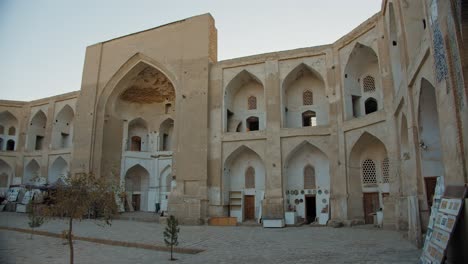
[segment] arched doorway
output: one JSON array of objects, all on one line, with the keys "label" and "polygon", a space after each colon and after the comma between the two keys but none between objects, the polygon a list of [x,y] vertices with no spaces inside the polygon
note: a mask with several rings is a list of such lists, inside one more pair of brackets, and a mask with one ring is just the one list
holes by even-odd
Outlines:
[{"label": "arched doorway", "polygon": [[258,220],[261,215],[261,202],[263,199],[265,188],[265,177],[266,173],[263,161],[257,153],[251,149],[245,146],[238,147],[238,149],[231,153],[224,163],[223,188],[224,203],[229,206],[229,214],[233,217],[237,217],[238,222]]},{"label": "arched doorway", "polygon": [[145,168],[140,165],[136,165],[127,170],[125,177],[125,187],[127,195],[127,200],[129,204],[126,205],[130,210],[139,211],[148,211],[148,200],[149,178],[149,172]]},{"label": "arched doorway", "polygon": [[168,209],[168,201],[169,195],[173,188],[173,184],[175,181],[172,176],[172,170],[171,166],[167,166],[161,171],[160,176],[160,182],[159,184],[160,188],[160,192],[161,210],[163,211],[167,211]]},{"label": "arched doorway", "polygon": [[328,157],[320,149],[306,141],[304,141],[295,148],[286,158],[284,168],[283,181],[285,200],[285,212],[296,212],[296,215],[308,223],[318,221],[316,222],[325,223],[328,221],[330,209],[330,178],[329,173],[330,169]]},{"label": "arched doorway", "polygon": [[127,150],[132,151],[148,151],[149,149],[149,144],[148,135],[149,135],[148,131],[148,127],[147,123],[144,119],[140,118],[136,118],[129,123],[128,128],[128,133],[129,143],[127,149]]},{"label": "arched doorway", "polygon": [[352,148],[349,154],[349,163],[347,168],[349,197],[348,200],[348,215],[349,219],[357,219],[364,220],[367,225],[373,223],[373,216],[370,214],[374,213],[384,206],[382,197],[388,195],[390,179],[389,180],[390,163],[388,157],[387,150],[384,144],[376,137],[366,132],[361,135]]},{"label": "arched doorway", "polygon": [[39,110],[33,117],[30,122],[28,130],[27,139],[27,149],[30,151],[39,150],[43,150],[45,147],[44,136],[45,138],[45,132],[47,120],[46,114],[41,110]]}]

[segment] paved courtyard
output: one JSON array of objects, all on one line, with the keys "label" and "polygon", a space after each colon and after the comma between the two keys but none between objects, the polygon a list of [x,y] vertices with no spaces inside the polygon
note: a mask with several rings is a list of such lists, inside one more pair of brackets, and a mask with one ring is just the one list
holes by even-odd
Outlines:
[{"label": "paved courtyard", "polygon": [[[223,227],[201,226],[181,226],[179,247],[205,250],[197,254],[176,254],[177,263],[416,263],[420,251],[396,232],[377,229],[367,226],[348,228],[311,227],[307,226],[278,229],[265,229],[257,226]],[[68,245],[64,245],[62,239],[37,235],[31,240],[29,234],[6,230],[0,230],[0,263],[67,263],[69,255]],[[112,226],[100,226],[90,220],[75,223],[74,234],[78,236],[159,245],[164,245],[163,238],[164,225],[153,223],[119,220],[112,221]],[[105,245],[77,240],[75,244],[75,263],[175,263],[168,261],[169,252],[127,247]],[[0,212],[0,227],[28,228],[28,217],[23,214]],[[60,219],[47,222],[37,230],[59,233],[66,228],[66,223]]]}]

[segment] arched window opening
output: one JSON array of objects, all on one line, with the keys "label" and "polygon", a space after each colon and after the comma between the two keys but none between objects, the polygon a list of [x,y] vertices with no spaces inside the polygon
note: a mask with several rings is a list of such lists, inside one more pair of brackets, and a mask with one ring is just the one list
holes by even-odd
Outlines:
[{"label": "arched window opening", "polygon": [[302,119],[303,127],[317,126],[317,120],[316,113],[313,111],[307,111],[302,114]]},{"label": "arched window opening", "polygon": [[304,175],[304,189],[314,189],[316,188],[315,179],[315,169],[313,166],[309,165],[308,165],[304,167],[303,177]]},{"label": "arched window opening", "polygon": [[133,136],[131,139],[131,149],[129,150],[134,151],[141,151],[141,138],[138,136]]},{"label": "arched window opening", "polygon": [[248,110],[256,110],[257,108],[257,98],[254,96],[250,96],[248,99]]},{"label": "arched window opening", "polygon": [[387,156],[382,162],[382,171],[383,183],[389,183],[389,160]]},{"label": "arched window opening", "polygon": [[162,143],[162,151],[168,151],[169,149],[169,135],[167,134],[163,134]]},{"label": "arched window opening", "polygon": [[3,150],[3,140],[4,139],[0,138],[0,151]]},{"label": "arched window opening", "polygon": [[8,151],[14,151],[15,147],[15,141],[10,139],[10,140],[7,141],[7,144],[6,149]]},{"label": "arched window opening", "polygon": [[35,150],[41,150],[43,149],[43,145],[44,137],[42,136],[36,136],[35,146]]},{"label": "arched window opening", "polygon": [[370,93],[375,92],[376,88],[375,84],[375,80],[374,77],[370,76],[365,76],[363,80],[363,89],[365,93]]},{"label": "arched window opening", "polygon": [[249,117],[248,119],[247,117],[246,123],[247,127],[247,131],[258,131],[259,129],[259,118],[257,117]]},{"label": "arched window opening", "polygon": [[247,168],[245,172],[245,188],[255,188],[255,169],[251,166]]},{"label": "arched window opening", "polygon": [[373,160],[369,159],[367,159],[363,161],[362,166],[362,183],[365,185],[373,185],[377,183],[376,170],[376,166]]},{"label": "arched window opening", "polygon": [[162,122],[160,126],[159,133],[159,150],[162,151],[171,151],[173,148],[173,138],[174,120],[173,120],[169,118]]},{"label": "arched window opening", "polygon": [[0,135],[4,134],[4,127],[0,125]]},{"label": "arched window opening", "polygon": [[378,104],[376,99],[372,98],[368,98],[365,102],[365,113],[366,115],[377,111],[378,109]]},{"label": "arched window opening", "polygon": [[313,105],[313,93],[309,90],[307,90],[303,92],[303,105]]}]

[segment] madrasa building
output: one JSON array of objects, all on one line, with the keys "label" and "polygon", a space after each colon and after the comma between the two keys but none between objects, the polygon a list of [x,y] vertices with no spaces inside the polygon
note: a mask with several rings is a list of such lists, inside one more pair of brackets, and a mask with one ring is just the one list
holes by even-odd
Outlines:
[{"label": "madrasa building", "polygon": [[100,177],[109,177],[122,183],[127,194],[127,210],[153,211],[160,209],[178,217],[183,224],[201,224],[214,217],[234,217],[239,223],[264,219],[285,219],[288,213],[304,221],[325,224],[330,220],[354,224],[375,222],[372,213],[383,212],[383,227],[407,232],[409,239],[416,240],[427,225],[437,177],[442,178],[446,186],[467,184],[468,127],[467,76],[468,57],[465,46],[468,42],[468,4],[461,1],[383,0],[381,11],[335,42],[327,45],[261,54],[221,61],[217,60],[217,31],[214,18],[208,13],[103,42],[87,47],[80,90],[29,102],[0,100],[0,191],[6,191],[11,186],[24,184],[49,185],[64,177],[81,172],[91,172]]}]

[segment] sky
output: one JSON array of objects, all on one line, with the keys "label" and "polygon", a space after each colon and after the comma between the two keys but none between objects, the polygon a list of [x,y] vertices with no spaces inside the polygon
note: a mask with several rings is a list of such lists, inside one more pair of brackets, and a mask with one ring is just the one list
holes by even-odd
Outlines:
[{"label": "sky", "polygon": [[222,60],[269,52],[329,44],[343,36],[380,10],[382,0],[249,0],[224,1],[220,0],[126,0],[0,0],[0,99],[28,101],[78,90],[80,89],[86,47],[93,44],[204,13],[211,13],[214,18],[218,32],[218,60]]}]

